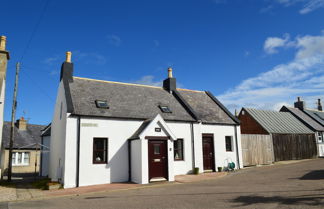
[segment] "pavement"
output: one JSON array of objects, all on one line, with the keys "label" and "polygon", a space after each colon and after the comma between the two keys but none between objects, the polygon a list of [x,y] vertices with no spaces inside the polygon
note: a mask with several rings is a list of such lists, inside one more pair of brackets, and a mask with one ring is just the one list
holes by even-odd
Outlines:
[{"label": "pavement", "polygon": [[161,184],[151,184],[147,186],[140,185],[139,187],[127,188],[120,188],[115,190],[101,191],[94,193],[88,193],[38,200],[0,203],[0,208],[20,209],[25,208],[67,208],[90,209],[109,208],[186,208],[294,208],[324,208],[324,159],[314,159],[305,161],[298,161],[294,163],[281,163],[271,166],[256,167],[233,172],[221,178],[204,178],[204,181],[194,181],[183,183]]},{"label": "pavement", "polygon": [[84,186],[76,188],[61,189],[55,190],[42,190],[35,188],[29,183],[33,182],[29,179],[26,181],[21,180],[13,185],[5,186],[0,186],[0,202],[15,201],[19,201],[37,199],[44,199],[53,197],[74,196],[96,193],[126,190],[138,188],[153,187],[172,184],[177,183],[187,183],[207,180],[219,178],[228,174],[225,172],[204,173],[197,175],[179,175],[175,177],[175,182],[157,182],[145,185],[138,184],[132,183],[119,183],[105,184],[89,186]]}]

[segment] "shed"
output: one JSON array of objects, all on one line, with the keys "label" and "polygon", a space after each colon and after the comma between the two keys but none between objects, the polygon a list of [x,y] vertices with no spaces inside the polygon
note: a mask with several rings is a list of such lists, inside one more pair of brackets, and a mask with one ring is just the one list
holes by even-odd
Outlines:
[{"label": "shed", "polygon": [[239,117],[241,124],[243,159],[243,165],[247,166],[265,164],[270,164],[276,161],[306,159],[316,157],[317,153],[315,138],[315,133],[296,118],[290,112],[279,112],[267,110],[261,110],[246,108],[242,108]]}]

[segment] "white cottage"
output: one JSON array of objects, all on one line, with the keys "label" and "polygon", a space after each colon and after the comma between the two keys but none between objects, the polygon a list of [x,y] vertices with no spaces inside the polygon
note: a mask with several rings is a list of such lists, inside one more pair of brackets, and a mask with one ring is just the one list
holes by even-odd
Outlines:
[{"label": "white cottage", "polygon": [[241,143],[239,122],[210,92],[182,89],[176,88],[176,79],[172,77],[172,68],[168,69],[169,76],[163,83],[163,87],[159,87],[82,78],[73,76],[73,63],[71,63],[71,53],[67,52],[67,61],[62,64],[60,80],[54,114],[51,126],[49,177],[53,180],[58,180],[67,188],[99,184],[130,181],[142,184],[160,180],[174,181],[175,175],[191,173],[195,168],[199,168],[199,172],[214,172],[219,167],[226,168],[230,162],[234,162],[237,168],[242,167]]}]

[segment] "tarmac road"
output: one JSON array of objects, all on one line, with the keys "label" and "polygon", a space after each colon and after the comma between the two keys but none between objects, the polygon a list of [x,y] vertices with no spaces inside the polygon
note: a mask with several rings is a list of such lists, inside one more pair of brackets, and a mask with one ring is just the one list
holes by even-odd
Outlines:
[{"label": "tarmac road", "polygon": [[192,183],[180,184],[158,184],[152,187],[94,194],[70,197],[63,197],[44,200],[4,203],[0,204],[0,208],[20,209],[25,208],[35,209],[42,208],[52,209],[53,208],[75,209],[128,208],[145,208],[149,209],[160,208],[245,208],[324,208],[324,159],[316,159],[290,164],[284,164],[245,169],[215,180],[210,180]]}]

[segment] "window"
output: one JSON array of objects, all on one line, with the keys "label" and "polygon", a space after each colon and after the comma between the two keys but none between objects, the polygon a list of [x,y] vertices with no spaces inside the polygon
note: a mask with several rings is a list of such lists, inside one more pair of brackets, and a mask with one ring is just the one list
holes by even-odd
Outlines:
[{"label": "window", "polygon": [[174,160],[184,160],[183,153],[183,139],[176,139],[178,140],[174,141]]},{"label": "window", "polygon": [[100,108],[109,109],[109,107],[107,101],[99,100],[97,100],[95,101],[97,108]]},{"label": "window", "polygon": [[103,164],[107,163],[107,151],[108,147],[107,145],[108,139],[106,138],[94,138],[93,143],[93,163],[96,164]]},{"label": "window", "polygon": [[234,137],[230,136],[225,136],[226,150],[226,151],[231,152],[233,151],[232,142],[232,138]]},{"label": "window", "polygon": [[154,147],[154,154],[160,154],[160,144],[155,144],[153,145]]},{"label": "window", "polygon": [[318,132],[318,142],[323,142],[323,133],[322,132]]},{"label": "window", "polygon": [[163,105],[159,105],[159,107],[163,113],[172,113],[172,112],[168,106]]},{"label": "window", "polygon": [[12,155],[12,165],[15,166],[24,166],[29,165],[30,155],[30,153],[28,152],[13,152]]}]

